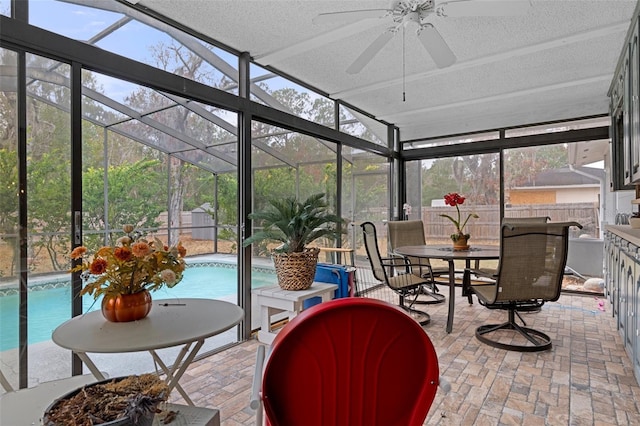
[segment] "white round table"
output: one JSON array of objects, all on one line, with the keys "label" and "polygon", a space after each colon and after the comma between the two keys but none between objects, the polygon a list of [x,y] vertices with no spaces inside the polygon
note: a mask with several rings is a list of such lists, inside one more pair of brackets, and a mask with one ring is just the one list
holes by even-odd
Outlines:
[{"label": "white round table", "polygon": [[[102,315],[101,311],[95,311],[75,317],[58,326],[52,334],[52,339],[56,344],[77,354],[99,381],[105,378],[86,353],[119,353],[148,351],[167,376],[169,389],[177,388],[188,403],[193,404],[178,382],[204,343],[205,339],[223,332],[237,325],[243,319],[244,313],[240,306],[220,300],[191,298],[179,299],[154,299],[151,311],[147,317],[138,321],[119,323],[108,322]],[[157,354],[156,350],[180,345],[184,345],[175,361],[168,367]]]}]

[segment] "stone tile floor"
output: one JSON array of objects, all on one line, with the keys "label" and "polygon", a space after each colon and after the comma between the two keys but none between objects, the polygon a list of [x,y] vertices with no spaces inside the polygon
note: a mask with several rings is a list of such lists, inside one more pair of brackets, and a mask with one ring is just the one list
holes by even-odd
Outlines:
[{"label": "stone tile floor", "polygon": [[[447,303],[427,307],[432,319],[424,328],[433,342],[439,358],[440,375],[451,383],[450,393],[438,392],[425,423],[431,425],[640,425],[640,387],[634,376],[631,360],[625,351],[607,300],[602,312],[594,296],[564,295],[556,302],[546,304],[541,312],[523,314],[529,326],[548,333],[553,338],[553,349],[540,353],[523,353],[500,350],[480,343],[474,336],[475,328],[482,323],[498,323],[505,320],[506,313],[486,309],[477,304],[469,305],[457,289],[456,307],[453,332],[448,335],[445,331]],[[253,339],[191,364],[181,383],[198,406],[220,408],[223,426],[254,425],[254,413],[249,407],[250,390],[254,372],[255,351],[259,342]],[[180,402],[179,394],[175,391],[171,402]]]}]

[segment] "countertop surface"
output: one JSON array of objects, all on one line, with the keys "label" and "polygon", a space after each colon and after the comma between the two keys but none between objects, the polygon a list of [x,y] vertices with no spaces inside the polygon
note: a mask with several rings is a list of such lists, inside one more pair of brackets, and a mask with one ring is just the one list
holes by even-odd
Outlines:
[{"label": "countertop surface", "polygon": [[635,229],[628,225],[606,225],[605,228],[606,230],[615,234],[636,245],[640,247],[640,229]]}]

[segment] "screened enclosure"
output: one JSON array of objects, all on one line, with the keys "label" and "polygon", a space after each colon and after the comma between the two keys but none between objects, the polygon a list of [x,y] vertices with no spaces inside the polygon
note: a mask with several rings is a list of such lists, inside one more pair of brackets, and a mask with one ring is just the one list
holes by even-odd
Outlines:
[{"label": "screened enclosure", "polygon": [[[359,268],[367,264],[358,223],[371,220],[383,229],[385,220],[402,217],[404,204],[413,205],[411,217],[428,221],[432,240],[445,240],[449,233],[438,214],[444,211],[432,202],[451,191],[470,193],[470,207],[484,209],[475,225],[477,238],[495,241],[499,223],[517,194],[533,190],[511,172],[521,168],[516,158],[534,156],[527,145],[559,147],[566,155],[568,141],[561,138],[537,139],[530,135],[505,140],[503,130],[468,137],[493,142],[480,150],[460,139],[403,141],[396,127],[288,77],[253,63],[247,54],[224,49],[214,40],[204,40],[117,1],[42,0],[15,3],[0,1],[0,67],[0,294],[3,373],[18,387],[83,371],[79,362],[50,342],[51,331],[63,321],[97,307],[95,300],[78,297],[82,283],[78,274],[69,274],[71,249],[81,243],[93,249],[118,240],[126,223],[171,245],[182,241],[192,268],[223,264],[232,275],[210,276],[206,285],[193,291],[200,297],[226,298],[246,309],[244,324],[205,346],[212,352],[248,338],[256,323],[251,307],[251,286],[275,283],[268,252],[260,247],[242,248],[242,240],[261,226],[248,220],[248,213],[266,207],[270,199],[324,193],[332,209],[347,221],[343,239],[319,243],[354,249]],[[585,203],[594,237],[599,232],[598,201],[587,197]],[[609,123],[602,120],[580,134],[581,140],[602,139]],[[54,352],[63,361],[45,377],[35,366]],[[566,162],[546,163],[546,170],[561,168]]]}]

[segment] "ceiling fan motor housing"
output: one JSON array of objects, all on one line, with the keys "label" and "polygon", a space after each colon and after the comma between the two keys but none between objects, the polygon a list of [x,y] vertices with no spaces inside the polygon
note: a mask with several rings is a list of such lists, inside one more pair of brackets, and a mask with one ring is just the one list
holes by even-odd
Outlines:
[{"label": "ceiling fan motor housing", "polygon": [[392,2],[391,13],[393,21],[397,24],[406,24],[414,22],[420,25],[422,19],[426,18],[426,16],[433,12],[435,8],[435,4],[434,0],[412,0],[396,1]]}]

